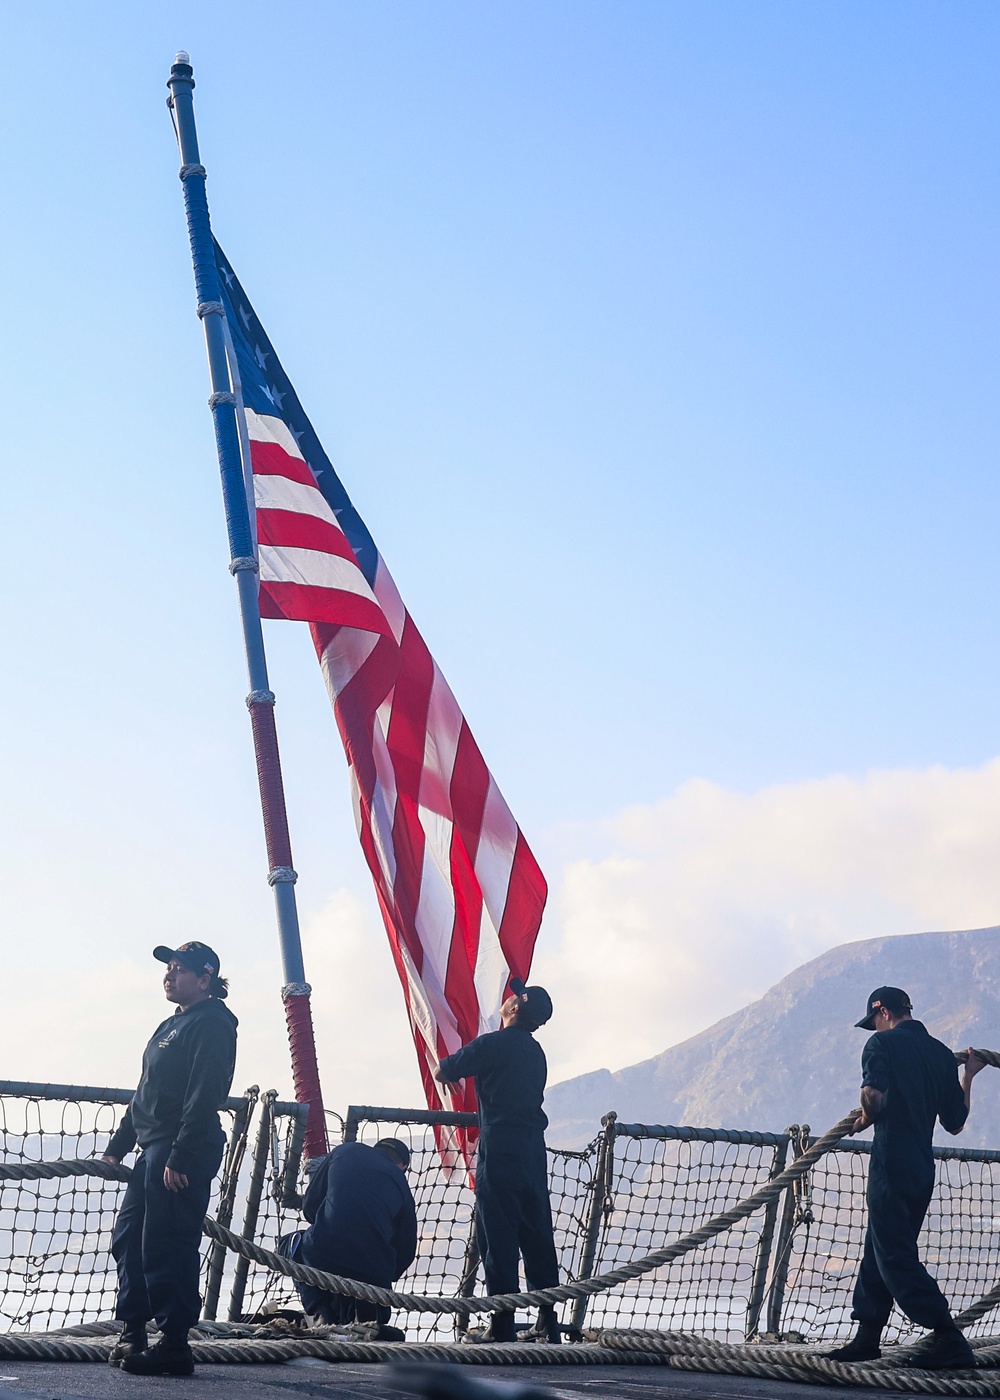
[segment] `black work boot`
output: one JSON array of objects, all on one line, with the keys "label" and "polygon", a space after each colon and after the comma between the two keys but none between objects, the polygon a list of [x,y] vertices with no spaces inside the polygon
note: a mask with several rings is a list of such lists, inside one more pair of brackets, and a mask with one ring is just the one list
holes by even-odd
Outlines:
[{"label": "black work boot", "polygon": [[923,1341],[907,1363],[912,1368],[935,1370],[942,1369],[974,1369],[977,1364],[974,1351],[961,1331],[953,1324],[935,1328],[928,1338]]},{"label": "black work boot", "polygon": [[532,1330],[532,1335],[534,1339],[552,1344],[561,1344],[561,1330],[554,1305],[541,1305],[539,1309],[538,1316]]},{"label": "black work boot", "polygon": [[195,1368],[193,1355],[185,1332],[165,1333],[157,1343],[142,1352],[124,1359],[120,1368],[132,1374],[145,1375],[171,1375],[184,1376],[193,1374]]},{"label": "black work boot", "polygon": [[882,1327],[871,1323],[859,1323],[854,1337],[845,1345],[822,1354],[827,1358],[842,1362],[860,1362],[880,1359],[880,1342]]},{"label": "black work boot", "polygon": [[495,1342],[512,1342],[516,1340],[515,1317],[514,1311],[493,1313],[487,1331],[487,1340]]},{"label": "black work boot", "polygon": [[496,1312],[492,1314],[486,1327],[482,1329],[471,1329],[463,1335],[463,1342],[475,1344],[485,1344],[503,1342],[512,1342],[516,1340],[515,1313],[511,1312]]},{"label": "black work boot", "polygon": [[127,1321],[122,1323],[122,1327],[120,1337],[110,1352],[108,1358],[109,1364],[115,1367],[120,1367],[125,1358],[141,1353],[146,1349],[147,1343],[146,1323]]}]

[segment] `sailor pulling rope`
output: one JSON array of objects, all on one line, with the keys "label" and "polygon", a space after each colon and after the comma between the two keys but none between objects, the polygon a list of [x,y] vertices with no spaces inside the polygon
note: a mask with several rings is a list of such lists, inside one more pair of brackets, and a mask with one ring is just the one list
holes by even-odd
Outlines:
[{"label": "sailor pulling rope", "polygon": [[952,1135],[962,1132],[970,1111],[972,1081],[986,1063],[971,1050],[965,1052],[961,1083],[956,1073],[956,1056],[912,1017],[912,1001],[906,992],[894,986],[880,986],[870,994],[864,1016],[855,1025],[872,1033],[862,1052],[861,1111],[853,1131],[876,1125],[866,1189],[869,1214],[863,1253],[853,1298],[852,1316],[859,1326],[852,1341],[828,1353],[829,1359],[846,1363],[879,1359],[881,1336],[895,1302],[911,1321],[931,1332],[920,1364],[926,1369],[960,1368],[975,1365],[970,1345],[956,1325],[943,1294],[919,1258],[917,1241],[932,1195],[935,1177],[932,1138],[937,1121]]}]

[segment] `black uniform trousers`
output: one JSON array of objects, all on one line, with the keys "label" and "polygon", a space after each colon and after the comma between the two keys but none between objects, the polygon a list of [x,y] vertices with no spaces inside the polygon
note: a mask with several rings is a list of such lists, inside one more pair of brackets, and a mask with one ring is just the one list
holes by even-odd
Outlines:
[{"label": "black uniform trousers", "polygon": [[481,1136],[476,1174],[476,1215],[477,1239],[484,1268],[487,1294],[519,1292],[518,1256],[522,1255],[528,1289],[550,1288],[559,1282],[548,1186],[546,1149],[542,1132],[512,1135],[493,1132]]},{"label": "black uniform trousers", "polygon": [[209,1202],[212,1183],[222,1159],[224,1138],[220,1128],[218,1141],[205,1147],[185,1173],[189,1185],[177,1193],[166,1190],[162,1175],[173,1145],[169,1138],[144,1148],[133,1170],[113,1232],[111,1250],[117,1264],[119,1284],[116,1317],[123,1322],[143,1323],[152,1318],[163,1332],[184,1333],[198,1321],[201,1305],[199,1285],[202,1226]]},{"label": "black uniform trousers", "polygon": [[933,1172],[928,1181],[892,1182],[882,1165],[873,1159],[870,1168],[868,1195],[869,1218],[862,1260],[854,1292],[852,1316],[858,1322],[884,1328],[894,1303],[918,1326],[930,1329],[950,1325],[951,1315],[945,1297],[918,1257],[917,1241],[933,1192]]},{"label": "black uniform trousers", "polygon": [[[326,1324],[339,1325],[355,1322],[376,1321],[383,1325],[389,1322],[391,1311],[388,1306],[374,1304],[367,1301],[329,1292],[300,1281],[295,1281],[295,1287],[305,1313]],[[302,1230],[279,1238],[276,1253],[301,1263],[313,1262],[302,1259]],[[390,1288],[392,1281],[386,1281],[378,1286]],[[332,1268],[326,1272],[339,1272]]]}]

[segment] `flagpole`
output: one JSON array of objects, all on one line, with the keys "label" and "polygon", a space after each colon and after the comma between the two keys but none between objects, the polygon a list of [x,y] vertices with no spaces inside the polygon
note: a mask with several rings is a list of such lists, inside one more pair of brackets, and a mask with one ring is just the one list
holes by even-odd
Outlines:
[{"label": "flagpole", "polygon": [[250,690],[246,700],[251,722],[268,861],[268,880],[274,894],[284,979],[282,993],[290,1044],[296,1100],[310,1106],[304,1150],[308,1157],[323,1155],[328,1147],[310,1004],[310,987],[305,978],[295,893],[296,874],[293,865],[274,715],[275,697],[269,685],[258,598],[258,566],[250,520],[236,412],[236,401],[227,358],[223,302],[212,237],[205,184],[206,172],[200,161],[193,105],[194,77],[188,54],[180,52],[170,70],[168,105],[171,109],[182,162],[180,171],[198,302],[197,313],[204,327],[212,391],[209,403],[213,416],[230,552],[230,570],[236,579]]}]

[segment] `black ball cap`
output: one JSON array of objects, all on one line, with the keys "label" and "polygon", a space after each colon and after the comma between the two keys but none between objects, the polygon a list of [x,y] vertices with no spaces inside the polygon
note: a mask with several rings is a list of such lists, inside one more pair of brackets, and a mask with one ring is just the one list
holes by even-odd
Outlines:
[{"label": "black ball cap", "polygon": [[547,991],[539,986],[526,986],[521,978],[510,978],[510,991],[521,999],[521,1008],[519,1012],[519,1024],[531,1029],[536,1029],[547,1022],[551,1017],[553,1010],[552,1001]]},{"label": "black ball cap", "polygon": [[881,986],[873,991],[869,997],[865,1016],[855,1024],[856,1028],[874,1030],[874,1017],[876,1012],[883,1007],[896,1015],[907,1014],[912,1011],[912,1004],[907,993],[900,988],[889,986]]},{"label": "black ball cap", "polygon": [[377,1140],[375,1147],[388,1155],[398,1162],[403,1168],[408,1170],[411,1162],[411,1156],[408,1146],[399,1139],[391,1138]]},{"label": "black ball cap", "polygon": [[208,973],[217,977],[220,967],[220,959],[212,948],[202,942],[190,941],[172,949],[164,945],[157,946],[153,951],[154,958],[166,964],[176,960],[186,967],[200,976]]}]

